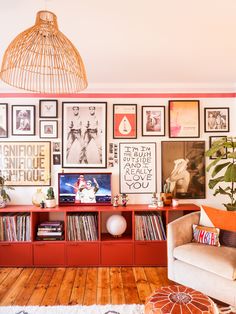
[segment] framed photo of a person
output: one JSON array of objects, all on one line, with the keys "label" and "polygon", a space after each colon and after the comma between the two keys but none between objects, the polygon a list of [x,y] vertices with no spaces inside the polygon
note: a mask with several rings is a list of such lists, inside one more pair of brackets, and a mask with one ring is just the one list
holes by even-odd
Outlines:
[{"label": "framed photo of a person", "polygon": [[61,163],[61,155],[56,153],[57,154],[53,154],[53,165],[60,165]]},{"label": "framed photo of a person", "polygon": [[169,100],[169,138],[198,138],[200,135],[199,102],[198,100]]},{"label": "framed photo of a person", "polygon": [[122,138],[126,139],[130,138],[131,139],[136,139],[137,137],[137,105],[135,104],[114,104],[113,107],[113,138],[116,139],[122,139]]},{"label": "framed photo of a person", "polygon": [[120,193],[137,194],[141,194],[152,193],[156,192],[156,143],[152,142],[134,143],[130,143],[119,143],[120,161],[119,160],[120,168]]},{"label": "framed photo of a person", "polygon": [[222,108],[218,107],[220,108],[204,108],[204,128],[205,132],[229,132],[229,108]]},{"label": "framed photo of a person", "polygon": [[[227,149],[223,147],[220,148],[220,149],[215,152],[216,153],[208,158],[213,159],[218,159],[216,158],[221,157],[223,159],[227,159]],[[225,136],[210,136],[209,139],[209,148],[211,148],[214,142],[221,140],[221,139],[225,141],[228,138]]]},{"label": "framed photo of a person", "polygon": [[1,103],[0,106],[0,138],[7,138],[8,136],[8,104],[6,103]]},{"label": "framed photo of a person", "polygon": [[39,117],[42,118],[57,118],[58,116],[58,100],[55,100],[52,99],[48,100],[39,100]]},{"label": "framed photo of a person", "polygon": [[174,198],[185,199],[204,199],[205,197],[205,141],[162,141],[162,190],[164,190],[164,185],[168,186],[170,191]]},{"label": "framed photo of a person", "polygon": [[105,168],[107,165],[106,155],[107,151],[106,145],[107,127],[106,115],[107,116],[107,102],[63,102],[62,105],[62,166],[65,168]]},{"label": "framed photo of a person", "polygon": [[35,106],[33,105],[13,105],[12,108],[12,135],[35,135]]},{"label": "framed photo of a person", "polygon": [[40,138],[57,138],[58,136],[58,121],[56,120],[40,120],[40,126],[39,124],[40,134]]},{"label": "framed photo of a person", "polygon": [[165,136],[165,107],[163,106],[142,106],[142,136]]}]

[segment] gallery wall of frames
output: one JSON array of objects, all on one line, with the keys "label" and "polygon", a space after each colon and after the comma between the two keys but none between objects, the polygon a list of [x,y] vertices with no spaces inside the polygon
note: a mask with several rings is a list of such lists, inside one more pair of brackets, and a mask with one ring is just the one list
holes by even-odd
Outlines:
[{"label": "gallery wall of frames", "polygon": [[11,199],[11,204],[31,204],[31,199],[37,187],[41,187],[45,192],[49,186],[53,186],[57,196],[58,192],[58,173],[111,173],[112,183],[112,197],[118,194],[124,193],[128,194],[128,203],[150,203],[153,192],[162,192],[171,173],[175,172],[186,171],[188,180],[187,185],[183,184],[178,190],[173,182],[171,188],[181,203],[211,204],[221,207],[221,198],[215,198],[207,187],[208,175],[205,170],[209,160],[205,159],[204,153],[214,141],[220,137],[236,135],[236,125],[233,118],[236,114],[235,98],[215,97],[204,98],[194,97],[190,99],[154,98],[111,98],[97,99],[92,97],[85,100],[80,98],[59,98],[55,99],[37,98],[0,98],[0,166],[1,174],[7,178],[7,184],[14,186],[15,190],[9,192]]}]

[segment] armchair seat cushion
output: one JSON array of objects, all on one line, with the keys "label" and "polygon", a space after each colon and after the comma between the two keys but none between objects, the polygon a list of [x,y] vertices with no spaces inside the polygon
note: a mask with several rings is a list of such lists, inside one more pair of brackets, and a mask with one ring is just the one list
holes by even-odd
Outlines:
[{"label": "armchair seat cushion", "polygon": [[236,280],[236,252],[235,248],[227,247],[223,246],[219,247],[211,246],[206,245],[197,243],[189,243],[177,247],[174,249],[173,254],[174,258],[197,267],[205,270],[230,280]]}]

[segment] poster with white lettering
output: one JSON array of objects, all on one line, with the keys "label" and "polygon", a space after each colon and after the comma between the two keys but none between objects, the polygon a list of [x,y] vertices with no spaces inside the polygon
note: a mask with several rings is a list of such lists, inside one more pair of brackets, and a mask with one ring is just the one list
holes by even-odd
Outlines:
[{"label": "poster with white lettering", "polygon": [[143,143],[120,143],[120,193],[135,194],[141,193],[143,194],[156,192],[156,143],[145,142]]},{"label": "poster with white lettering", "polygon": [[50,177],[51,175],[50,164],[51,166],[50,155],[50,142],[32,142],[0,142],[0,174],[6,178],[6,184],[16,186],[49,186],[51,183]]}]

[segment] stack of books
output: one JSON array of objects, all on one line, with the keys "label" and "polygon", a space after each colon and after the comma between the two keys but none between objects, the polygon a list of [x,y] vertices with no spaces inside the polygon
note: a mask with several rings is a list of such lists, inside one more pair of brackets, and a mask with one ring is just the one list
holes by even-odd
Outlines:
[{"label": "stack of books", "polygon": [[98,240],[98,229],[97,214],[93,213],[80,213],[78,214],[72,214],[68,215],[67,220],[67,236],[69,241],[94,241]]},{"label": "stack of books", "polygon": [[11,242],[18,241],[30,241],[30,215],[27,213],[18,213],[14,214],[12,213],[8,213],[10,214],[5,214],[0,216],[0,241],[7,241]]},{"label": "stack of books", "polygon": [[39,224],[37,230],[37,235],[36,240],[43,241],[49,241],[49,240],[53,241],[64,240],[64,222],[62,221],[46,221]]},{"label": "stack of books", "polygon": [[148,213],[144,213],[136,214],[135,217],[135,239],[138,240],[166,240],[166,235],[161,216],[155,212],[152,212]]}]

